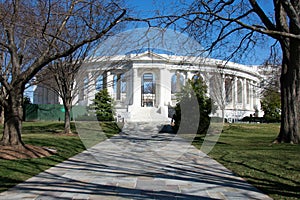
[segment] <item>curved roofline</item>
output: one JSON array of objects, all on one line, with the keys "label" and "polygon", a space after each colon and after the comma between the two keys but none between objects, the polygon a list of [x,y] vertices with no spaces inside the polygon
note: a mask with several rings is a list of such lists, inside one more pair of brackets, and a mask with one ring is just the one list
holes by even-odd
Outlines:
[{"label": "curved roofline", "polygon": [[228,61],[218,59],[202,57],[187,56],[183,56],[164,54],[160,54],[149,51],[146,51],[142,53],[134,53],[123,55],[107,56],[103,56],[91,58],[85,61],[88,63],[109,62],[118,62],[123,60],[125,61],[139,63],[145,62],[147,63],[151,62],[152,63],[159,63],[179,65],[202,66],[213,67],[217,67],[220,69],[224,68],[224,70],[235,70],[241,72],[247,73],[259,77],[261,77],[258,70],[259,66],[255,65],[245,65]]}]

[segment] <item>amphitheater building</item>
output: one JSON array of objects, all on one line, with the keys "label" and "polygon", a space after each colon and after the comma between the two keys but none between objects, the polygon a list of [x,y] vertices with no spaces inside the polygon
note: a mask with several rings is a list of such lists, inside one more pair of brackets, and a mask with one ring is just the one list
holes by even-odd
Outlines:
[{"label": "amphitheater building", "polygon": [[[145,121],[170,121],[170,109],[176,105],[177,101],[177,94],[181,92],[182,87],[186,84],[188,79],[192,79],[201,77],[205,82],[208,87],[208,94],[213,100],[217,108],[216,112],[211,115],[213,116],[220,117],[224,116],[228,121],[234,121],[250,115],[257,116],[261,116],[260,103],[260,83],[262,78],[258,71],[258,67],[238,64],[215,59],[162,54],[146,51],[142,53],[121,55],[107,58],[101,57],[95,57],[87,61],[83,68],[87,70],[81,72],[77,82],[82,82],[82,86],[79,91],[74,100],[75,105],[87,106],[93,103],[97,91],[106,88],[111,96],[114,100],[115,108],[115,116],[117,120],[132,122]],[[55,101],[61,102],[56,96],[45,88],[37,87],[34,96],[34,103],[41,104],[55,103]]]}]

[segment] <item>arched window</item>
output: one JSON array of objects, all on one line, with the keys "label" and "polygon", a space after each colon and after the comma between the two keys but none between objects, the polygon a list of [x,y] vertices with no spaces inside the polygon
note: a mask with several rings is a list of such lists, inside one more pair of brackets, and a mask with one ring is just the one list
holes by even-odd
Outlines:
[{"label": "arched window", "polygon": [[179,73],[176,73],[172,76],[171,81],[171,92],[172,94],[176,93],[181,92],[181,89],[184,84],[184,77],[183,75]]},{"label": "arched window", "polygon": [[99,75],[96,80],[96,90],[99,91],[103,89],[103,75]]},{"label": "arched window", "polygon": [[225,81],[225,89],[226,101],[227,103],[231,103],[232,101],[232,80],[230,78],[226,78]]},{"label": "arched window", "polygon": [[155,82],[155,78],[153,74],[151,73],[145,73],[142,78],[142,99],[141,106],[144,107],[153,107],[155,103],[155,86],[156,88]]},{"label": "arched window", "polygon": [[238,103],[242,103],[243,101],[243,89],[241,80],[238,80],[237,83],[237,101]]}]

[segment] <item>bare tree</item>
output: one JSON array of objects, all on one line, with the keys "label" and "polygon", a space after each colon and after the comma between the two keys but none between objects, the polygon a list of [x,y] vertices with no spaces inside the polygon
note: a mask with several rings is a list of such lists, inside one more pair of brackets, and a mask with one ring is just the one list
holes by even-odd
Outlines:
[{"label": "bare tree", "polygon": [[102,38],[116,27],[127,12],[111,1],[79,1],[75,0],[63,1],[50,0],[48,1],[16,1],[2,1],[0,4],[0,49],[2,57],[2,66],[0,79],[2,90],[5,89],[5,93],[1,92],[0,101],[4,108],[4,117],[5,119],[3,136],[0,143],[3,145],[15,146],[23,149],[24,144],[21,138],[22,122],[22,117],[23,113],[22,106],[23,95],[26,84],[44,67],[57,59],[70,55],[82,46]]},{"label": "bare tree", "polygon": [[[37,83],[41,84],[51,90],[61,98],[64,108],[65,115],[64,122],[64,133],[69,134],[67,133],[72,133],[71,128],[71,111],[73,103],[74,97],[78,95],[79,85],[80,82],[76,81],[76,76],[78,79],[78,73],[87,54],[88,49],[85,45],[84,47],[66,57],[58,59],[50,64],[43,70],[38,74],[37,79]],[[83,77],[80,78],[83,79]]]},{"label": "bare tree", "polygon": [[[296,0],[292,0],[284,1],[276,0],[266,3],[253,0],[242,0],[236,1],[230,0],[224,1],[196,0],[190,5],[189,9],[181,10],[176,10],[176,14],[165,16],[159,16],[142,20],[151,24],[151,20],[156,23],[159,18],[166,26],[181,27],[183,31],[187,31],[205,46],[207,51],[214,55],[219,56],[223,54],[225,58],[231,59],[238,55],[245,57],[245,52],[258,44],[258,39],[263,39],[265,35],[277,41],[280,47],[282,60],[281,63],[281,75],[280,79],[281,93],[281,102],[282,112],[280,133],[274,142],[300,143],[300,83],[299,85],[300,76],[300,2]],[[225,52],[224,46],[227,48]],[[220,54],[217,53],[219,49]],[[225,53],[226,51],[231,53]]]},{"label": "bare tree", "polygon": [[227,102],[227,100],[226,98],[229,94],[226,95],[226,92],[229,93],[233,92],[231,87],[230,90],[226,90],[225,85],[225,73],[222,67],[218,67],[213,73],[210,79],[208,76],[208,78],[210,91],[210,98],[212,98],[213,102],[219,107],[217,108],[221,110],[221,117],[224,124],[225,114],[225,110]]}]

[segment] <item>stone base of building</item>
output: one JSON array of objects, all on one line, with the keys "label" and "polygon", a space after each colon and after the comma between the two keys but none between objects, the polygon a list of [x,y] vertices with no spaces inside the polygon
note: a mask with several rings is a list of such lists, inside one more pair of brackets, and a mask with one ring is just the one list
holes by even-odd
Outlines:
[{"label": "stone base of building", "polygon": [[133,106],[128,106],[128,109],[124,110],[125,109],[118,109],[116,110],[118,122],[120,119],[125,122],[161,122],[170,123],[170,119],[168,117],[168,107],[166,106],[158,107],[160,108],[154,107],[141,107],[137,108]]}]

